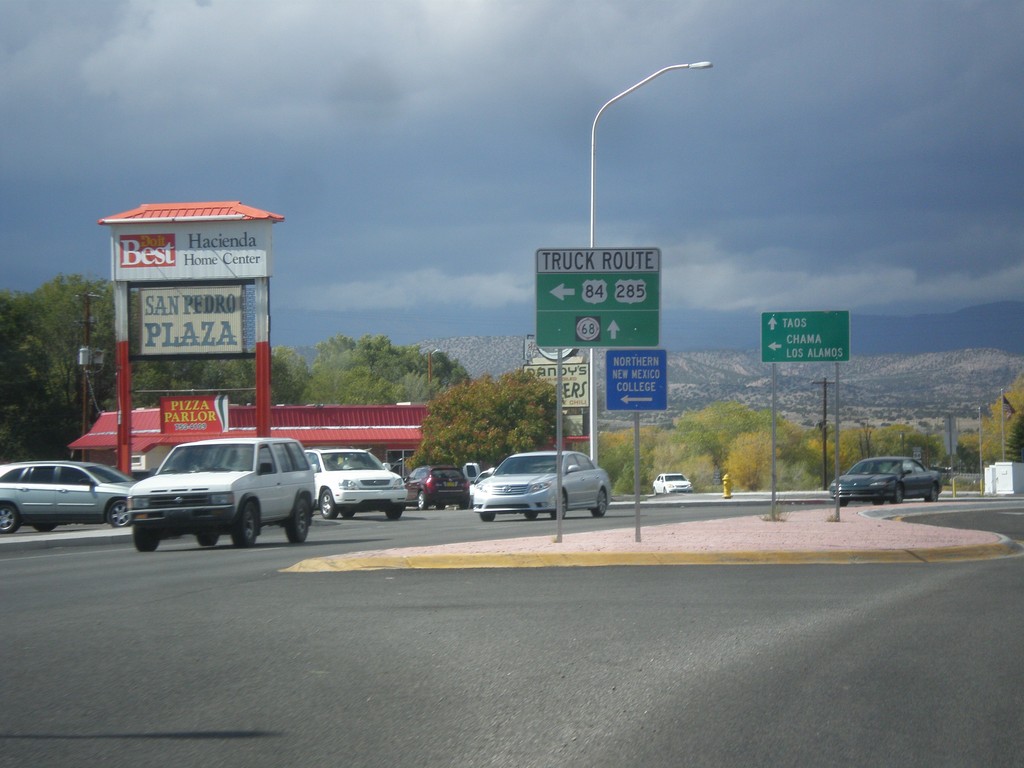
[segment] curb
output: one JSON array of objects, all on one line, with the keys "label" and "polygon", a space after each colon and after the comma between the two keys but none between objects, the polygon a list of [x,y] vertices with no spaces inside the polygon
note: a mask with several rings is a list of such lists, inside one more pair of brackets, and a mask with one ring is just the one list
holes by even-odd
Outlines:
[{"label": "curb", "polygon": [[1003,536],[1001,541],[993,544],[934,548],[878,550],[736,551],[712,553],[706,552],[609,552],[486,554],[450,554],[398,556],[338,556],[305,560],[280,571],[284,573],[310,573],[391,570],[575,567],[669,565],[820,564],[919,563],[954,562],[1000,558],[1021,554],[1024,550],[1021,545]]},{"label": "curb", "polygon": [[126,530],[116,530],[106,531],[102,530],[77,532],[69,531],[58,534],[44,534],[24,536],[9,540],[0,540],[0,552],[53,549],[99,545],[132,543],[132,536],[131,527]]}]

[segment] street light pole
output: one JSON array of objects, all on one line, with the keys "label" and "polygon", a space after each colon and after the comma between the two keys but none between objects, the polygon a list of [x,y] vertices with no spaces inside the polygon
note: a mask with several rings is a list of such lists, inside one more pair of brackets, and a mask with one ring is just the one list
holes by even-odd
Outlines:
[{"label": "street light pole", "polygon": [[[707,69],[713,66],[711,62],[703,61],[692,63],[671,65],[658,70],[607,101],[598,111],[593,121],[591,135],[590,179],[590,206],[589,245],[592,249],[595,245],[595,204],[596,132],[598,123],[605,110],[613,104],[666,72],[682,69]],[[596,465],[598,461],[597,403],[594,372],[594,350],[591,346],[589,353],[588,375],[589,379],[588,395],[589,399],[588,415],[590,447],[590,458]]]}]

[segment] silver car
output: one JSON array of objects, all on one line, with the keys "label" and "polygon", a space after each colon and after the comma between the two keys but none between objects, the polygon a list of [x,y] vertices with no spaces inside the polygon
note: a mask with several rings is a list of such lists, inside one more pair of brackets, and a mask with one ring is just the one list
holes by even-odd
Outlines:
[{"label": "silver car", "polygon": [[107,523],[113,527],[125,527],[132,521],[127,506],[128,493],[135,481],[129,476],[111,467],[96,463],[65,461],[34,461],[0,466],[0,534],[15,533],[24,522],[42,532],[52,531],[59,524]]},{"label": "silver car", "polygon": [[[473,507],[483,521],[492,522],[497,514],[523,514],[528,520],[534,520],[543,512],[556,517],[556,451],[518,453],[508,457],[497,467],[491,476],[477,483],[473,491]],[[595,517],[602,517],[606,512],[610,495],[610,481],[606,472],[593,464],[587,455],[573,451],[562,451],[562,497],[564,510],[587,509]]]}]

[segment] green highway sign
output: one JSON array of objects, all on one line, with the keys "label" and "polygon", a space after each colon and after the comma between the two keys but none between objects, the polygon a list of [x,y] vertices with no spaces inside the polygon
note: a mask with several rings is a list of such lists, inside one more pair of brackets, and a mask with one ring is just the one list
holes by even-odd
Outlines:
[{"label": "green highway sign", "polygon": [[803,312],[766,312],[761,314],[761,362],[841,362],[849,360],[850,346],[849,311],[807,311]]},{"label": "green highway sign", "polygon": [[660,248],[581,248],[577,249],[540,249],[536,251],[536,345],[543,347],[657,347],[660,341]]}]

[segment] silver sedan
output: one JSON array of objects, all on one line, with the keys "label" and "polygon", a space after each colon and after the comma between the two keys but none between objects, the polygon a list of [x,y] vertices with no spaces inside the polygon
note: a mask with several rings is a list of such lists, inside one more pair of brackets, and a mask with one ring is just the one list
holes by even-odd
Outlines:
[{"label": "silver sedan", "polygon": [[[478,483],[473,491],[473,507],[483,521],[492,522],[497,514],[522,514],[531,521],[544,512],[553,518],[557,515],[556,496],[557,479],[555,450],[515,454],[508,457],[497,467],[492,476]],[[606,472],[593,464],[587,455],[573,451],[563,451],[562,456],[562,501],[564,510],[588,509],[594,517],[604,517],[610,496],[610,481]]]}]

